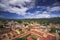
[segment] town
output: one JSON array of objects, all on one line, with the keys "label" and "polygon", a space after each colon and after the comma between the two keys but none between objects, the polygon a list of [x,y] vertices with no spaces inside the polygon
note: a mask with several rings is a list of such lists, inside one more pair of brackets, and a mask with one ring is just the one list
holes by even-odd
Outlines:
[{"label": "town", "polygon": [[[57,24],[49,23],[49,25],[39,24],[38,22],[34,22],[28,23],[30,22],[24,22],[24,21],[21,23],[20,23],[16,21],[15,21],[11,20],[13,21],[8,21],[3,24],[3,22],[2,24],[0,20],[0,40],[60,40],[59,38],[60,36],[59,32],[60,34],[60,24]],[[46,23],[45,22],[45,24],[46,24]]]}]

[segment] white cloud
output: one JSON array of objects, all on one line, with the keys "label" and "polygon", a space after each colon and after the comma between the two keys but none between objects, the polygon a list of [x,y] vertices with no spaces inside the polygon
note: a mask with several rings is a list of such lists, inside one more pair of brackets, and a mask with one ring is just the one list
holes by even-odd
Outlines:
[{"label": "white cloud", "polygon": [[48,12],[46,11],[44,11],[43,14],[48,14]]},{"label": "white cloud", "polygon": [[[2,11],[7,11],[13,13],[15,13],[21,15],[25,15],[27,10],[29,9],[29,8],[22,6],[25,5],[25,2],[31,2],[31,0],[1,0],[0,7],[5,10]],[[16,5],[20,7],[22,8],[15,7]],[[12,5],[14,6],[11,6]]]},{"label": "white cloud", "polygon": [[60,6],[55,6],[57,7],[53,7],[49,10],[52,11],[60,11]]},{"label": "white cloud", "polygon": [[[29,9],[34,7],[35,6],[34,1],[35,3],[35,0],[31,1],[33,0],[1,0],[0,7],[5,10],[2,11],[7,11],[13,13],[15,13],[19,15],[22,15],[26,18],[50,18],[51,16],[49,13],[52,11],[59,11],[60,10],[60,6],[49,7],[43,6],[37,6],[37,8],[47,9],[45,10],[47,11],[43,11],[41,14],[41,11],[37,11],[37,10],[33,13],[27,12],[29,13],[26,13],[27,9],[28,11]],[[31,2],[30,6],[29,7],[25,7],[22,5],[25,5],[25,2],[30,3]],[[16,5],[20,7],[20,8],[14,6],[17,6]],[[25,15],[25,14],[29,14],[30,15]],[[54,15],[54,17],[56,16],[58,15]],[[54,5],[56,5],[55,3]],[[11,6],[12,4],[13,6]],[[59,14],[59,16],[60,16],[60,15]],[[52,15],[52,17],[53,17],[53,16]]]},{"label": "white cloud", "polygon": [[50,15],[48,14],[39,14],[35,15],[25,16],[25,18],[50,18]]},{"label": "white cloud", "polygon": [[6,10],[12,13],[15,13],[21,15],[25,15],[27,13],[25,13],[27,9],[28,11],[28,8],[24,8],[26,7],[22,8],[12,7],[14,8],[10,8]]},{"label": "white cloud", "polygon": [[[24,16],[26,18],[50,18],[50,16],[47,11],[45,14],[45,10],[43,13],[41,13],[38,11],[36,11],[35,14]],[[40,14],[39,15],[39,13],[40,13]]]},{"label": "white cloud", "polygon": [[[43,7],[44,9],[46,8],[46,11],[41,12],[41,11],[35,11],[35,13],[30,13],[30,15],[24,16],[25,18],[51,18],[51,17],[60,17],[60,15],[52,14],[52,15],[50,14],[52,11],[60,11],[60,7],[59,6],[54,6],[54,7]],[[37,7],[38,8],[41,6]],[[32,15],[31,15],[32,14]]]},{"label": "white cloud", "polygon": [[59,15],[53,14],[55,15],[51,15],[51,17],[60,17],[60,15]]}]

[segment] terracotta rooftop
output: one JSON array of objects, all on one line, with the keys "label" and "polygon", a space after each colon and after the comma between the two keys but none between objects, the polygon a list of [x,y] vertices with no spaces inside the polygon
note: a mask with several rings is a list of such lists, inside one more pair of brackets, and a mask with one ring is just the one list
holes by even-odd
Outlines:
[{"label": "terracotta rooftop", "polygon": [[48,36],[44,37],[43,34],[44,36],[44,32],[39,32],[35,30],[32,30],[28,32],[18,36],[13,39],[17,38],[21,38],[28,35],[32,33],[40,37],[40,40],[56,40],[56,37],[54,35],[47,33],[49,34],[45,34]]}]

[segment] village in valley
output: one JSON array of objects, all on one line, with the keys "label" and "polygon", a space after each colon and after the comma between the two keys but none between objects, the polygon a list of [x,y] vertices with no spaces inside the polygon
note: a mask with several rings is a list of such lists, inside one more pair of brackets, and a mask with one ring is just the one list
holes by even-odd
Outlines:
[{"label": "village in valley", "polygon": [[[24,21],[22,22],[21,21],[18,22],[13,20],[10,21],[6,21],[6,20],[5,21],[7,22],[3,22],[2,24],[0,20],[0,40],[58,40],[60,36],[59,32],[60,33],[60,24],[53,24],[53,23],[49,23],[48,25],[46,22],[45,24],[41,24],[37,22],[31,21],[30,23],[29,22],[24,22]],[[20,23],[19,22],[20,22]]]},{"label": "village in valley", "polygon": [[60,0],[0,0],[0,40],[60,40]]}]

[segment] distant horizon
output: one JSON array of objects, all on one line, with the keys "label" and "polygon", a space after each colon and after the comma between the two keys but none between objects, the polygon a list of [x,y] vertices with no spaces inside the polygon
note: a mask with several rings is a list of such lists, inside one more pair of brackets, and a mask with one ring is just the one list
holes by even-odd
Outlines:
[{"label": "distant horizon", "polygon": [[[59,19],[60,19],[60,17],[52,17],[50,18],[22,18],[22,20],[26,19],[51,19],[55,18],[56,20],[56,18]],[[0,20],[21,20],[20,18],[18,19],[16,17],[16,19],[4,18],[0,18]]]}]

